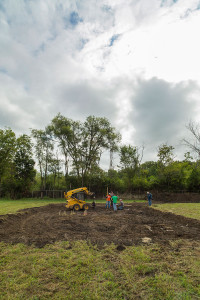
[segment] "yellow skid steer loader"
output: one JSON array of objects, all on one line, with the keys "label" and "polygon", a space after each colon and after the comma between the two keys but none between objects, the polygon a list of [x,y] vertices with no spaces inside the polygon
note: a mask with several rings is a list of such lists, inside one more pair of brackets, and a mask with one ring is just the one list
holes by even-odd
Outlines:
[{"label": "yellow skid steer loader", "polygon": [[90,205],[86,204],[85,197],[86,195],[93,196],[94,196],[94,193],[89,191],[88,190],[86,187],[82,187],[80,188],[76,188],[78,189],[71,190],[66,193],[64,193],[64,196],[67,202],[66,207],[67,208],[72,210],[72,209],[76,211],[83,210],[88,210]]}]

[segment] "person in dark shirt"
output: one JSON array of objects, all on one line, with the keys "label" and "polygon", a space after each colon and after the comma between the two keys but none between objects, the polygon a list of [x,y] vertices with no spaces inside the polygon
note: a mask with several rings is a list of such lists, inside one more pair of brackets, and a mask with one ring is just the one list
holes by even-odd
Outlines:
[{"label": "person in dark shirt", "polygon": [[96,204],[94,200],[93,200],[92,204],[92,208],[95,209]]},{"label": "person in dark shirt", "polygon": [[149,192],[147,192],[147,197],[149,206],[153,205],[152,204],[152,194]]}]

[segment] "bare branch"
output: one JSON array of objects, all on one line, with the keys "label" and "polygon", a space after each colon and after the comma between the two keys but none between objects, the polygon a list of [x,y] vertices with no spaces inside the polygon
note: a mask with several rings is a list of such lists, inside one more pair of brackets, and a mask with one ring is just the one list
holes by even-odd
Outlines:
[{"label": "bare branch", "polygon": [[186,139],[183,139],[184,144],[190,148],[190,149],[198,154],[199,157],[200,155],[200,124],[195,123],[191,121],[190,121],[188,125],[186,127],[191,133],[194,139],[193,143]]}]

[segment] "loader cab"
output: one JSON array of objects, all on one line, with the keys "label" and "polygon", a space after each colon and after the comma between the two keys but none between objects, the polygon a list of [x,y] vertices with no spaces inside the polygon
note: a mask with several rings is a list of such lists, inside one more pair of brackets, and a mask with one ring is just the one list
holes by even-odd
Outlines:
[{"label": "loader cab", "polygon": [[85,193],[83,192],[79,192],[75,194],[74,193],[73,197],[79,200],[84,201],[85,201],[86,197]]}]

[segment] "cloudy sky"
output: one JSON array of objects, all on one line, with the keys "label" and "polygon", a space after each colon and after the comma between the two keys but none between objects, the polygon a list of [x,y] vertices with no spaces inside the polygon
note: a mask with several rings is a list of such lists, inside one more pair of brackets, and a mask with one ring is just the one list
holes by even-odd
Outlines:
[{"label": "cloudy sky", "polygon": [[200,110],[200,42],[199,38],[200,18],[200,0],[59,0],[0,0],[0,128],[9,127],[18,134],[25,133],[30,134],[30,128],[43,129],[58,112],[69,118],[84,121],[87,116],[92,115],[100,117],[107,117],[110,121],[122,134],[122,143],[140,147],[144,144],[144,160],[156,160],[158,146],[165,142],[174,146],[177,159],[184,159],[183,153],[189,150],[181,145],[181,139],[189,134],[186,126],[190,120],[199,122]]}]

